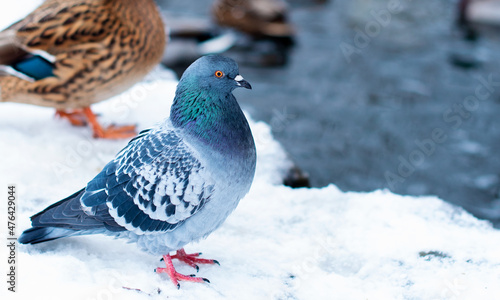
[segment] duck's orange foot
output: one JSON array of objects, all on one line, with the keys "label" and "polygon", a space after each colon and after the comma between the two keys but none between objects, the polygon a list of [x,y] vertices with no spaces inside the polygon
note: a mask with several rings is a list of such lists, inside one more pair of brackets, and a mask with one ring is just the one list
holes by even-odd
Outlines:
[{"label": "duck's orange foot", "polygon": [[69,120],[72,125],[77,126],[87,126],[89,123],[91,126],[93,131],[93,135],[95,138],[114,139],[123,139],[135,137],[137,135],[136,126],[132,125],[118,126],[112,125],[104,129],[99,123],[96,116],[89,107],[81,109],[75,109],[69,112],[64,110],[56,110],[56,116]]},{"label": "duck's orange foot", "polygon": [[88,121],[92,127],[94,137],[98,138],[111,139],[122,139],[134,137],[137,135],[136,126],[134,125],[118,126],[112,125],[104,129],[99,123],[95,115],[89,107],[83,109],[83,113],[84,113]]},{"label": "duck's orange foot", "polygon": [[63,110],[56,110],[56,117],[60,117],[61,118],[66,119],[74,126],[86,126],[88,122],[87,123],[87,118],[82,109],[76,109],[70,112]]},{"label": "duck's orange foot", "polygon": [[131,125],[119,126],[111,125],[105,129],[100,126],[98,127],[92,126],[94,132],[93,135],[95,138],[112,139],[122,139],[134,137],[137,135],[136,129],[136,125]]},{"label": "duck's orange foot", "polygon": [[[180,281],[196,282],[200,283],[205,282],[210,283],[209,279],[199,277],[195,277],[195,275],[185,275],[178,273],[173,265],[172,261],[172,257],[168,254],[167,255],[163,255],[163,259],[166,265],[166,268],[159,268],[155,269],[156,274],[157,273],[167,273],[169,276],[174,285],[178,288],[180,288],[179,280]],[[182,251],[185,253],[183,249]]]}]

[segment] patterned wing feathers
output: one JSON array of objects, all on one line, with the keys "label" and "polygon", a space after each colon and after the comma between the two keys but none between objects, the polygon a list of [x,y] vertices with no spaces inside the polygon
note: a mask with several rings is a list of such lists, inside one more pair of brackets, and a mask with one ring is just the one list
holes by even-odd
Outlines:
[{"label": "patterned wing feathers", "polygon": [[194,156],[190,149],[173,132],[148,134],[139,139],[132,141],[113,162],[109,163],[103,171],[92,181],[88,185],[82,200],[84,207],[106,203],[109,208],[109,212],[118,224],[138,234],[144,234],[156,232],[173,230],[198,211],[209,200],[213,190],[213,185],[210,178],[201,164]]}]

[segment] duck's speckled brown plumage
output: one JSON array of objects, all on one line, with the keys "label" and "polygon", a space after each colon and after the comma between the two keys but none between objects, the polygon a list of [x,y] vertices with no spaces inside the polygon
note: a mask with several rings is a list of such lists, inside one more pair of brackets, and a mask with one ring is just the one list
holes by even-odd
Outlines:
[{"label": "duck's speckled brown plumage", "polygon": [[294,28],[288,21],[288,8],[286,4],[283,0],[215,0],[212,8],[212,12],[216,22],[220,25],[225,26],[232,27],[254,36],[277,37],[292,37],[294,34]]},{"label": "duck's speckled brown plumage", "polygon": [[122,92],[141,79],[160,61],[164,51],[166,37],[161,17],[153,0],[48,0],[28,16],[0,33],[0,64],[9,64],[34,51],[41,50],[55,57],[53,76],[32,82],[10,75],[0,74],[0,101],[20,102],[63,109],[73,109],[84,108]]}]

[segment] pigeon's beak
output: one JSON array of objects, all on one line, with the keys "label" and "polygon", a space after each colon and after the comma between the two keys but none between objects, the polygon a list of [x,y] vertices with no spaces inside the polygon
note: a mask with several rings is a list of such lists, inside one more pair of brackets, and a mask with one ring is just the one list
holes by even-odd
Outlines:
[{"label": "pigeon's beak", "polygon": [[235,80],[238,87],[242,87],[248,89],[252,89],[252,87],[249,82],[246,81],[241,75],[237,75],[234,79]]}]

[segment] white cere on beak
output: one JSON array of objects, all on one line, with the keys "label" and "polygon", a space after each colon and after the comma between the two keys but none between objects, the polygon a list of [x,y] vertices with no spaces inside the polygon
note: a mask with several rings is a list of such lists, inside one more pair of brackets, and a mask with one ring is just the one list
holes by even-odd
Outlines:
[{"label": "white cere on beak", "polygon": [[245,79],[241,76],[241,75],[237,75],[234,79],[238,84],[239,85],[241,84],[239,83]]}]

